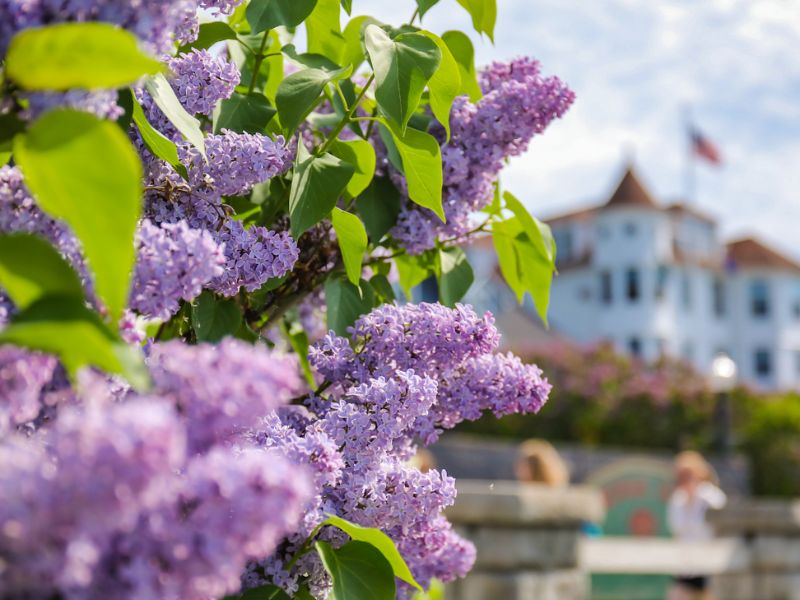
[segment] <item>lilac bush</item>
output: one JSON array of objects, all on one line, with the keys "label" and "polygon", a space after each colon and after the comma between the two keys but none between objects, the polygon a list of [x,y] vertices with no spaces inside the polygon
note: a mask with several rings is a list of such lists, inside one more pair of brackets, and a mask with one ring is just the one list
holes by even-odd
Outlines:
[{"label": "lilac bush", "polygon": [[[547,289],[554,268],[548,230],[499,190],[499,172],[574,101],[572,92],[556,77],[545,78],[532,58],[491,65],[473,82],[474,64],[432,32],[422,32],[414,18],[400,29],[355,20],[365,44],[309,36],[306,54],[279,38],[315,14],[318,0],[298,0],[288,12],[262,1],[0,0],[0,125],[0,518],[0,596],[14,598],[209,600],[254,589],[271,597],[326,597],[341,581],[320,553],[348,561],[347,548],[365,552],[363,574],[394,572],[379,598],[407,597],[436,579],[447,581],[466,575],[476,558],[473,544],[456,534],[441,512],[456,500],[455,481],[443,471],[421,472],[409,463],[415,452],[464,420],[540,411],[551,389],[538,367],[497,351],[499,338],[491,317],[459,303],[473,279],[458,244],[472,232],[491,232],[506,262],[534,251],[546,254],[524,282],[508,281],[519,292]],[[408,304],[396,295],[430,277],[437,278],[441,303]],[[385,73],[388,48],[417,54],[399,80]],[[462,63],[464,76],[440,68],[446,58]]]}]

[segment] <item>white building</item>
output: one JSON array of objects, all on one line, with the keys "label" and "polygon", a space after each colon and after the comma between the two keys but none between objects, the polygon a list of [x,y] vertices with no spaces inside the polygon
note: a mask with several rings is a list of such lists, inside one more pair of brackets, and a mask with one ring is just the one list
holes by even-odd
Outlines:
[{"label": "white building", "polygon": [[[579,342],[610,341],[620,350],[653,361],[663,354],[686,359],[702,372],[708,372],[714,354],[725,352],[736,361],[742,379],[762,389],[800,389],[800,264],[751,237],[724,244],[718,238],[715,220],[684,204],[663,205],[655,201],[630,167],[606,203],[549,219],[557,244],[559,273],[553,282],[549,315],[552,331]],[[508,309],[508,297],[479,281],[488,273],[485,265],[486,253],[475,251],[477,296],[469,299],[501,313]]]}]

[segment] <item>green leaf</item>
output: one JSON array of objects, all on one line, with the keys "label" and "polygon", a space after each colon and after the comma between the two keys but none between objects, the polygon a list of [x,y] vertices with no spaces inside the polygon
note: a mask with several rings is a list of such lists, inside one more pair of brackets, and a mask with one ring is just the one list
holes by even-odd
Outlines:
[{"label": "green leaf", "polygon": [[309,342],[308,337],[304,329],[296,323],[290,330],[283,322],[282,329],[284,334],[297,356],[306,380],[308,384],[312,389],[316,389],[316,383],[308,358]]},{"label": "green leaf", "polygon": [[542,253],[528,236],[524,225],[517,216],[505,221],[493,224],[493,239],[501,271],[509,286],[515,293],[520,303],[526,290],[530,293],[538,313],[543,322],[547,327],[547,313],[552,279],[555,269],[552,261]]},{"label": "green leaf", "polygon": [[205,290],[192,302],[192,322],[198,342],[210,342],[214,343],[229,335],[234,335],[239,329],[242,322],[242,312],[235,300],[218,298],[212,292]]},{"label": "green leaf", "polygon": [[199,31],[197,39],[180,47],[178,53],[187,53],[194,49],[206,49],[221,41],[228,40],[235,40],[237,36],[235,31],[226,23],[222,21],[213,21],[206,23],[202,23],[199,27]]},{"label": "green leaf", "polygon": [[349,75],[351,68],[347,68],[331,71],[315,68],[302,70],[294,73],[285,78],[279,85],[276,96],[276,104],[283,127],[290,133],[302,122],[312,109],[326,85],[332,81]]},{"label": "green leaf", "polygon": [[438,4],[439,0],[416,0],[417,8],[418,6],[420,21],[428,11],[431,8],[437,4]]},{"label": "green leaf", "polygon": [[438,271],[437,276],[440,300],[443,304],[452,307],[466,294],[474,280],[473,271],[462,248],[455,247],[440,250],[438,257]]},{"label": "green leaf", "polygon": [[84,295],[81,283],[76,273],[49,242],[35,235],[20,233],[8,235],[0,235],[0,286],[8,295],[18,309],[25,309],[37,300],[49,295],[72,296],[80,300]]},{"label": "green leaf", "polygon": [[116,120],[117,125],[127,134],[131,125],[133,116],[133,105],[135,100],[132,88],[120,88],[117,93],[117,104],[123,112]]},{"label": "green leaf", "polygon": [[5,72],[8,78],[26,90],[48,90],[59,91],[74,88],[91,89],[114,88],[136,82],[142,75],[160,73],[164,66],[154,58],[140,51],[137,38],[129,32],[110,24],[97,22],[63,23],[42,27],[24,29],[11,40],[5,60]]},{"label": "green leaf", "polygon": [[514,195],[506,191],[503,195],[506,205],[515,215],[519,220],[529,238],[544,257],[546,257],[551,264],[555,265],[556,251],[555,242],[550,229],[548,225],[531,216],[525,207]]},{"label": "green leaf", "polygon": [[415,580],[411,572],[392,539],[380,530],[375,528],[364,527],[333,515],[329,515],[324,524],[333,526],[345,532],[355,541],[368,543],[377,548],[391,566],[394,575],[417,589],[422,590],[421,586]]},{"label": "green leaf", "polygon": [[10,160],[12,155],[13,154],[9,151],[0,150],[0,166],[6,165]]},{"label": "green leaf", "polygon": [[386,276],[382,274],[376,274],[368,281],[378,295],[382,302],[392,302],[396,299],[393,287]]},{"label": "green leaf", "polygon": [[394,600],[396,591],[395,580],[391,566],[377,549],[367,542],[352,541],[335,550],[327,542],[317,541],[315,546],[326,570],[331,576],[333,588],[327,600]]},{"label": "green leaf", "polygon": [[412,289],[427,279],[429,275],[430,271],[423,256],[401,255],[395,258],[395,262],[398,272],[399,283],[405,294],[407,299],[411,301],[412,295]]},{"label": "green leaf", "polygon": [[188,180],[188,174],[185,167],[179,159],[176,145],[153,127],[148,121],[141,106],[136,98],[132,94],[132,119],[138,129],[145,144],[152,154],[170,164],[181,176],[184,180]]},{"label": "green leaf", "polygon": [[368,240],[366,230],[357,216],[335,207],[332,211],[331,219],[337,238],[348,278],[353,285],[358,285],[361,277],[363,255],[367,250]]},{"label": "green leaf", "polygon": [[298,145],[297,159],[289,199],[289,206],[292,234],[296,239],[309,228],[324,218],[330,213],[355,171],[353,166],[330,154],[326,153],[321,156],[311,156],[301,141]]},{"label": "green leaf", "polygon": [[13,139],[16,135],[25,131],[26,125],[19,117],[12,113],[0,114],[0,151],[6,151],[10,152]]},{"label": "green leaf", "polygon": [[342,33],[344,41],[339,58],[336,62],[344,66],[351,65],[355,70],[365,59],[365,53],[363,44],[364,30],[368,24],[379,22],[372,17],[362,15],[352,18],[345,27]]},{"label": "green leaf", "polygon": [[447,142],[450,138],[450,112],[454,100],[461,90],[461,80],[459,72],[459,66],[444,41],[433,33],[426,31],[421,32],[435,42],[441,53],[441,61],[438,68],[429,81],[430,101],[431,110],[436,118],[445,129]]},{"label": "green leaf", "polygon": [[375,74],[376,86],[376,100],[381,110],[397,124],[401,132],[405,132],[408,121],[417,108],[426,85],[436,71],[441,61],[441,53],[435,42],[421,33],[403,33],[393,39],[377,25],[369,24],[365,31],[365,44]]},{"label": "green leaf", "polygon": [[267,124],[277,112],[263,94],[257,93],[244,94],[234,93],[230,98],[222,100],[214,125],[214,130],[216,134],[222,129],[227,129],[240,133],[263,133]]},{"label": "green leaf", "polygon": [[335,140],[329,147],[329,152],[353,166],[355,171],[345,190],[345,197],[348,199],[357,197],[369,186],[374,176],[376,161],[376,156],[373,146],[365,140],[358,139],[350,141]]},{"label": "green leaf", "polygon": [[127,137],[114,122],[101,120],[85,112],[59,109],[47,112],[31,126],[26,135],[15,138],[14,155],[24,175],[26,184],[35,196],[38,204],[47,213],[66,222],[81,242],[85,256],[94,275],[95,289],[106,305],[113,320],[118,320],[127,304],[130,280],[135,258],[134,235],[142,207],[142,167],[135,149]]},{"label": "green leaf", "polygon": [[291,28],[300,25],[311,13],[317,4],[317,0],[251,0],[246,10],[246,18],[252,29],[252,33],[257,33],[283,25]]},{"label": "green leaf", "polygon": [[458,65],[460,75],[461,87],[458,95],[467,95],[474,104],[483,96],[477,78],[477,74],[474,61],[474,48],[472,43],[468,36],[460,31],[447,31],[442,36],[442,40],[444,41]]},{"label": "green leaf", "polygon": [[186,140],[196,147],[203,157],[205,157],[204,137],[198,120],[187,112],[176,96],[173,89],[165,77],[161,74],[148,78],[145,82],[145,87],[155,103]]},{"label": "green leaf", "polygon": [[493,224],[492,238],[501,272],[510,289],[514,292],[518,302],[522,302],[526,290],[525,285],[521,278],[519,260],[514,243],[515,236],[522,230],[515,219]]},{"label": "green leaf", "polygon": [[292,61],[307,68],[315,68],[330,71],[334,71],[340,68],[339,64],[328,58],[319,54],[307,53],[298,53],[296,47],[292,44],[287,44],[281,48],[281,52]]},{"label": "green leaf", "polygon": [[47,296],[38,300],[17,314],[9,325],[0,332],[0,344],[9,343],[58,355],[70,375],[74,376],[81,367],[94,366],[107,372],[125,375],[131,383],[140,388],[146,386],[146,377],[143,373],[141,355],[139,351],[123,343],[103,323],[97,313],[87,308],[82,299],[74,296]]},{"label": "green leaf", "polygon": [[340,5],[339,0],[318,0],[317,4],[313,11],[305,21],[308,42],[307,46],[309,53],[321,54],[337,63],[342,50],[344,39],[341,32],[340,19]]},{"label": "green leaf", "polygon": [[417,204],[433,211],[444,223],[445,217],[442,202],[443,174],[441,152],[438,141],[432,136],[426,133],[409,127],[403,134],[395,123],[385,119],[380,120],[390,131],[402,161],[403,169],[407,181],[409,198]]},{"label": "green leaf", "polygon": [[364,223],[370,239],[376,245],[396,223],[400,208],[400,193],[388,177],[379,177],[374,179],[367,188],[356,200],[356,207]]},{"label": "green leaf", "polygon": [[494,44],[494,29],[496,21],[497,11],[496,0],[457,0],[459,4],[467,10],[471,17],[474,29],[481,34],[485,33]]},{"label": "green leaf", "polygon": [[342,7],[348,15],[350,15],[352,11],[352,0],[341,0],[341,5]]},{"label": "green leaf", "polygon": [[326,299],[328,328],[340,335],[346,335],[348,327],[352,325],[358,317],[370,311],[374,306],[374,294],[370,285],[366,281],[362,280],[359,287],[355,286],[345,278],[334,276],[328,278],[324,286]]}]

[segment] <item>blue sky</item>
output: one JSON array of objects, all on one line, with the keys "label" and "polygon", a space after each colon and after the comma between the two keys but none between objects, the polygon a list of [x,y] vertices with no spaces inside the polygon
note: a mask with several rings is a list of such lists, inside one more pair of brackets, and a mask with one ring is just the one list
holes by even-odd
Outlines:
[{"label": "blue sky", "polygon": [[[720,148],[726,163],[720,170],[698,165],[695,205],[719,218],[723,237],[756,234],[800,258],[800,0],[500,0],[495,47],[473,35],[479,63],[526,54],[540,59],[545,73],[560,75],[579,96],[570,112],[533,143],[527,155],[515,159],[502,175],[506,188],[522,197],[536,215],[545,216],[604,199],[617,180],[624,157],[632,154],[639,172],[657,197],[667,201],[685,196],[686,135],[682,122],[682,108],[690,105],[695,123]],[[472,31],[468,17],[454,0],[443,0],[425,16],[424,26],[438,33],[455,28]],[[395,25],[407,20],[415,5],[409,0],[354,0],[354,15],[361,9]]]}]

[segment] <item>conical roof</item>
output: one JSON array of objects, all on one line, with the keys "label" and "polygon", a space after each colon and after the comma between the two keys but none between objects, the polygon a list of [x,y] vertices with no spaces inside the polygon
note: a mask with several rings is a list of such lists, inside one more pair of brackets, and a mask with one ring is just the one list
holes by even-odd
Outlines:
[{"label": "conical roof", "polygon": [[649,192],[643,185],[631,166],[629,166],[626,170],[620,182],[612,195],[605,205],[607,207],[618,206],[623,207],[637,206],[641,207],[658,208],[658,205]]}]

